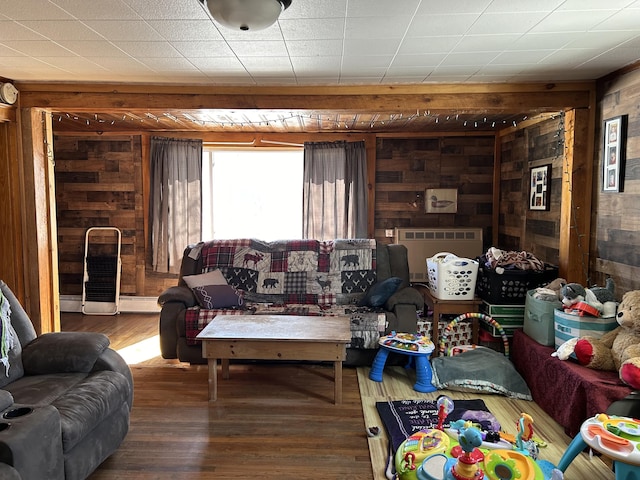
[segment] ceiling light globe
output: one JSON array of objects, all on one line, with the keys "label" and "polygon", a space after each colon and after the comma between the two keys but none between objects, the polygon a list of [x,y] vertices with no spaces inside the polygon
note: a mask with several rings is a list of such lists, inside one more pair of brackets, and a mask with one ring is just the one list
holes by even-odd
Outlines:
[{"label": "ceiling light globe", "polygon": [[224,26],[236,30],[249,31],[262,30],[272,25],[278,18],[281,13],[291,4],[291,0],[207,0],[206,5],[215,21]]}]

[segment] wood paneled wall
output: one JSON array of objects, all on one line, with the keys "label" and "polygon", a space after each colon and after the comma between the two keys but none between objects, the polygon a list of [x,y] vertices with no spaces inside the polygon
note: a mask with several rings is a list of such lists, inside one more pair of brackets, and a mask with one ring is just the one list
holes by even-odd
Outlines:
[{"label": "wood paneled wall", "polygon": [[[591,278],[592,282],[602,285],[607,276],[612,277],[616,284],[616,296],[620,296],[626,291],[640,289],[640,112],[640,69],[625,74],[605,79],[598,83],[597,95],[598,105],[596,127],[596,160],[594,164],[594,206],[592,213],[591,249],[592,253]],[[628,115],[628,123],[626,149],[626,162],[623,193],[602,192],[603,166],[603,141],[602,126],[604,120],[619,115]]]},{"label": "wood paneled wall", "polygon": [[[559,244],[561,188],[563,161],[563,143],[564,131],[562,115],[519,129],[505,132],[499,139],[501,163],[500,173],[499,222],[498,247],[507,250],[527,250],[542,260],[557,265]],[[528,210],[529,188],[529,168],[552,164],[550,202],[549,211]]]},{"label": "wood paneled wall", "polygon": [[[433,228],[442,227],[482,227],[485,244],[491,237],[494,148],[494,136],[463,136],[416,138],[378,138],[377,145],[375,204],[375,236],[379,241],[391,243],[393,239],[385,237],[385,230],[397,227]],[[441,214],[425,213],[424,196],[426,188],[458,188],[458,213]]]},{"label": "wood paneled wall", "polygon": [[122,233],[122,257],[121,291],[123,295],[145,295],[136,286],[136,266],[145,263],[143,221],[141,140],[139,136],[79,137],[58,136],[54,139],[59,263],[60,293],[69,295],[82,294],[85,233],[89,227],[111,226],[119,228]]}]

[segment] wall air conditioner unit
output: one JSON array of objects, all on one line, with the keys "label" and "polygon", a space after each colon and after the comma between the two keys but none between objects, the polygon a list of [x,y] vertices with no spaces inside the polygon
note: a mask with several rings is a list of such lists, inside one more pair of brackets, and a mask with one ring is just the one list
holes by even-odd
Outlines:
[{"label": "wall air conditioner unit", "polygon": [[461,257],[474,259],[483,254],[483,237],[482,228],[394,228],[394,243],[405,245],[408,251],[408,260],[411,283],[428,283],[428,278],[426,260],[441,252],[449,252]]}]

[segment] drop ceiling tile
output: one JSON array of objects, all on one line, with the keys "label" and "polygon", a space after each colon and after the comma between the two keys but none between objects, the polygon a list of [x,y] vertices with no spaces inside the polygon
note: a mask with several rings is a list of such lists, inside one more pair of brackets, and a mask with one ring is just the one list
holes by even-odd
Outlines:
[{"label": "drop ceiling tile", "polygon": [[286,47],[291,57],[302,56],[341,56],[343,41],[336,39],[334,40],[319,40],[315,41],[309,40],[295,40],[286,42]]},{"label": "drop ceiling tile", "polygon": [[565,49],[553,52],[537,63],[536,67],[542,68],[550,66],[557,68],[561,67],[570,68],[576,67],[592,58],[598,53],[597,50],[591,49],[584,49],[575,48],[571,49]]},{"label": "drop ceiling tile", "polygon": [[208,20],[151,20],[146,22],[167,41],[198,41],[217,40],[222,41],[223,37],[212,21]]},{"label": "drop ceiling tile", "polygon": [[640,33],[640,9],[628,9],[614,14],[607,18],[597,25],[593,27],[593,31],[614,30],[627,30]]},{"label": "drop ceiling tile", "polygon": [[390,18],[398,15],[399,11],[411,15],[415,12],[421,0],[402,0],[401,9],[397,2],[386,0],[349,0],[348,4],[347,15],[350,17],[366,17],[377,16]]},{"label": "drop ceiling tile", "polygon": [[501,51],[506,49],[511,44],[519,39],[521,35],[504,34],[506,35],[468,35],[463,37],[457,45],[453,48],[452,52],[465,53],[463,52]]},{"label": "drop ceiling tile", "polygon": [[165,19],[169,20],[174,19],[181,19],[185,20],[196,19],[205,19],[209,18],[206,8],[197,0],[180,1],[172,0],[155,0],[151,2],[147,0],[126,0],[127,5],[137,12],[142,18],[150,20]]},{"label": "drop ceiling tile", "polygon": [[341,63],[341,57],[331,56],[333,57],[291,57],[290,61],[293,66],[293,68],[297,75],[312,73],[315,74],[319,74],[327,76],[340,71]]},{"label": "drop ceiling tile", "polygon": [[621,32],[611,31],[604,31],[598,32],[594,31],[578,34],[574,40],[566,45],[567,48],[582,48],[609,49],[625,43],[637,36],[640,35],[640,31],[640,30],[636,33],[625,31]]},{"label": "drop ceiling tile", "polygon": [[70,51],[79,56],[86,57],[123,57],[128,55],[124,51],[118,48],[112,43],[105,41],[92,41],[76,42],[63,40],[58,42],[61,46],[66,48]]},{"label": "drop ceiling tile", "polygon": [[558,10],[570,10],[574,11],[583,10],[583,11],[590,10],[615,9],[621,9],[629,5],[629,0],[607,0],[605,3],[601,0],[566,0],[558,6]]},{"label": "drop ceiling tile", "polygon": [[56,67],[76,75],[81,75],[87,72],[91,72],[96,70],[106,70],[97,63],[81,57],[73,56],[75,57],[40,57],[41,60]]},{"label": "drop ceiling tile", "polygon": [[172,42],[172,46],[179,52],[186,57],[211,57],[234,56],[233,52],[229,47],[227,43],[223,41],[190,41],[188,42],[178,41],[176,42]]},{"label": "drop ceiling tile", "polygon": [[479,15],[474,13],[464,13],[462,14],[437,14],[419,15],[415,16],[407,32],[407,38],[422,37],[461,35],[468,31],[475,21],[478,19]]},{"label": "drop ceiling tile", "polygon": [[17,22],[11,21],[0,21],[0,41],[9,40],[43,40],[46,38],[38,33]]},{"label": "drop ceiling tile", "polygon": [[279,18],[284,19],[321,18],[333,18],[337,17],[341,18],[345,16],[347,9],[347,0],[319,0],[309,1],[300,0],[292,2],[291,6],[284,11]]},{"label": "drop ceiling tile", "polygon": [[394,58],[391,66],[394,68],[399,67],[409,67],[413,66],[417,67],[432,66],[436,66],[440,64],[447,54],[443,53],[424,53],[426,54],[406,55],[399,55]]},{"label": "drop ceiling tile", "polygon": [[423,0],[420,4],[417,13],[421,15],[436,14],[445,14],[450,13],[453,11],[457,13],[481,13],[486,10],[492,0],[450,0],[446,1],[438,0]]},{"label": "drop ceiling tile", "polygon": [[394,57],[390,55],[371,55],[367,56],[355,55],[345,55],[342,60],[342,66],[351,65],[360,68],[387,68],[391,64],[394,59]]},{"label": "drop ceiling tile", "polygon": [[344,35],[345,20],[342,18],[330,18],[328,19],[312,19],[290,20],[282,20],[279,22],[282,34],[287,41],[292,40],[325,39],[342,39]]},{"label": "drop ceiling tile", "polygon": [[368,39],[372,37],[372,32],[375,32],[376,37],[384,39],[388,38],[390,39],[403,38],[411,22],[411,17],[407,15],[403,16],[387,17],[365,17],[347,18],[345,28],[345,38],[350,39]]},{"label": "drop ceiling tile", "polygon": [[581,32],[588,31],[595,27],[612,14],[612,11],[606,10],[600,11],[556,11],[552,12],[539,23],[531,29],[531,33],[564,32]]},{"label": "drop ceiling tile", "polygon": [[82,0],[51,0],[51,2],[74,18],[82,20],[117,20],[130,18],[131,16],[138,17],[132,9],[127,4],[127,2],[120,0],[101,0],[97,2]]},{"label": "drop ceiling tile", "polygon": [[21,24],[43,36],[56,41],[65,40],[70,40],[78,42],[103,40],[104,38],[88,27],[79,22],[74,20],[54,21],[49,21],[37,20],[35,21],[22,21]]},{"label": "drop ceiling tile", "polygon": [[267,41],[261,42],[239,41],[228,41],[229,46],[234,53],[236,55],[240,57],[250,56],[269,57],[282,57],[287,55],[287,51],[285,47],[285,43],[281,41]]},{"label": "drop ceiling tile", "polygon": [[255,71],[267,71],[274,72],[284,70],[288,73],[290,73],[292,68],[291,61],[288,57],[274,57],[252,56],[241,56],[240,61],[250,72]]},{"label": "drop ceiling tile", "polygon": [[143,57],[136,58],[151,69],[157,71],[174,71],[183,72],[198,71],[198,69],[188,60],[184,58],[165,58],[151,57],[147,58]]},{"label": "drop ceiling tile", "polygon": [[203,57],[201,58],[190,58],[190,61],[195,67],[204,72],[220,72],[220,74],[224,74],[224,72],[236,73],[245,71],[244,67],[236,57]]},{"label": "drop ceiling tile", "polygon": [[164,40],[162,36],[152,28],[149,24],[142,20],[104,20],[89,20],[84,23],[106,38],[115,41],[160,41]]},{"label": "drop ceiling tile", "polygon": [[400,39],[373,38],[375,39],[349,39],[344,42],[344,55],[349,56],[365,56],[374,55],[378,56],[383,55],[391,56],[395,55],[401,43]]},{"label": "drop ceiling tile", "polygon": [[[508,13],[537,12],[554,10],[567,1],[563,0],[537,0],[533,1],[529,0],[493,0],[489,6],[484,10],[488,13],[493,13],[497,12]],[[583,0],[577,0],[581,2]]]},{"label": "drop ceiling tile", "polygon": [[6,65],[7,59],[21,57],[25,60],[22,61],[29,62],[29,57],[25,54],[20,52],[1,43],[0,44],[0,57],[2,60],[1,64],[3,68]]},{"label": "drop ceiling tile", "polygon": [[27,55],[37,58],[37,57],[54,56],[52,57],[67,56],[74,56],[74,54],[68,50],[50,41],[2,41],[5,45]]},{"label": "drop ceiling tile", "polygon": [[163,58],[180,57],[181,55],[169,42],[143,41],[125,41],[123,42],[114,42],[114,45],[133,57],[148,57]]},{"label": "drop ceiling tile", "polygon": [[366,76],[369,77],[383,77],[387,73],[388,69],[387,67],[376,67],[368,66],[364,67],[348,63],[343,63],[342,67],[340,71],[342,77],[348,76],[351,77],[355,76],[360,77]]},{"label": "drop ceiling tile", "polygon": [[441,65],[446,66],[473,66],[480,67],[485,64],[489,63],[497,56],[497,52],[475,52],[473,53],[450,53],[442,61]]},{"label": "drop ceiling tile", "polygon": [[150,73],[151,71],[146,65],[129,57],[108,57],[95,60],[101,67],[111,71],[118,72],[124,75],[131,74]]},{"label": "drop ceiling tile", "polygon": [[554,50],[532,50],[528,51],[523,50],[519,51],[511,51],[498,54],[487,67],[490,68],[494,65],[515,65],[533,63],[537,63],[539,62],[554,52]]},{"label": "drop ceiling tile", "polygon": [[435,66],[395,66],[395,65],[388,68],[385,75],[388,78],[393,78],[397,76],[402,77],[406,77],[410,76],[415,77],[420,77],[424,78],[434,71]]},{"label": "drop ceiling tile", "polygon": [[409,39],[405,39],[398,50],[399,55],[423,54],[424,53],[448,53],[453,49],[460,40],[461,37],[457,36],[437,36],[435,37],[425,37]]},{"label": "drop ceiling tile", "polygon": [[50,1],[34,0],[21,0],[19,1],[3,1],[1,6],[2,14],[7,17],[16,20],[68,20],[73,18]]},{"label": "drop ceiling tile", "polygon": [[505,50],[517,50],[546,49],[559,49],[565,46],[580,35],[580,33],[572,32],[565,32],[563,33],[528,33],[520,37],[516,40],[506,46]]},{"label": "drop ceiling tile", "polygon": [[476,35],[481,34],[494,34],[499,31],[501,34],[512,33],[525,33],[545,18],[546,12],[528,12],[515,15],[512,13],[486,13],[480,16],[474,24],[469,29],[468,34]]}]

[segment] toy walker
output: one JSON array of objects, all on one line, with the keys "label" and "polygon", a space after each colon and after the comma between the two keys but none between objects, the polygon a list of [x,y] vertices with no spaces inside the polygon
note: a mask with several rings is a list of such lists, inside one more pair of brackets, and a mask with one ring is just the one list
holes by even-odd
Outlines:
[{"label": "toy walker", "polygon": [[[460,420],[452,423],[449,428],[426,429],[412,435],[400,445],[395,455],[395,465],[398,479],[407,480],[561,480],[564,474],[549,462],[539,460],[530,454],[527,444],[533,440],[533,421],[529,415],[523,413],[517,426],[516,445],[491,437],[472,425],[470,421]],[[439,416],[438,427],[442,427],[442,416],[448,415],[453,409],[453,402],[449,397],[441,396],[437,402]]]}]

